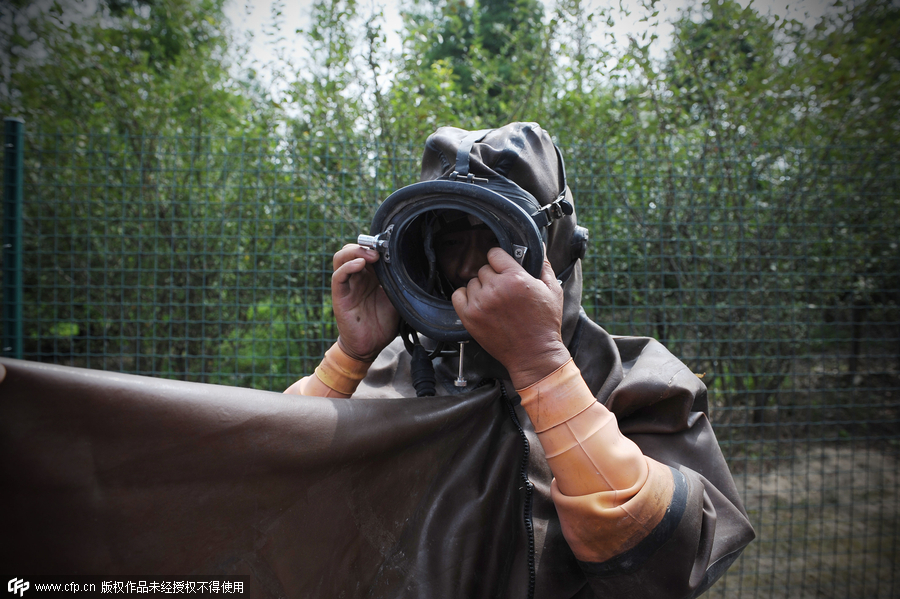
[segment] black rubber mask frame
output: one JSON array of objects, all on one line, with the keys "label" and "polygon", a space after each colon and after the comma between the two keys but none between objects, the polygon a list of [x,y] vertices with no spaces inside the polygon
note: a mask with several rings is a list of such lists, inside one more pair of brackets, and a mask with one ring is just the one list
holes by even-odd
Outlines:
[{"label": "black rubber mask frame", "polygon": [[373,267],[386,294],[405,321],[417,331],[436,341],[458,342],[471,340],[471,336],[464,328],[450,301],[428,290],[426,282],[428,267],[422,232],[422,223],[443,211],[454,210],[473,216],[478,219],[493,232],[501,248],[516,259],[531,276],[539,278],[543,263],[543,236],[529,213],[502,195],[481,185],[460,181],[434,180],[413,184],[395,192],[384,201],[375,214],[369,236],[360,236],[360,244],[378,249],[382,256]]}]

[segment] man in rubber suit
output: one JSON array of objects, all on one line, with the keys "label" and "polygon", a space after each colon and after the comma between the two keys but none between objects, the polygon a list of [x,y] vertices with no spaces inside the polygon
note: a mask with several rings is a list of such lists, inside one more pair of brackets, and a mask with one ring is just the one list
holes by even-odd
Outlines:
[{"label": "man in rubber suit", "polygon": [[[544,224],[546,249],[537,279],[499,245],[495,232],[473,216],[442,225],[433,236],[434,259],[458,319],[474,341],[465,347],[465,358],[436,354],[436,396],[490,391],[500,425],[469,433],[471,445],[492,449],[460,460],[450,468],[470,473],[456,479],[458,497],[451,490],[427,507],[417,526],[420,540],[405,547],[418,556],[391,554],[373,589],[403,589],[420,597],[494,595],[522,597],[689,597],[703,592],[727,569],[754,535],[708,421],[705,385],[658,342],[646,338],[612,337],[588,319],[580,307],[582,285],[579,252],[572,249],[576,230],[575,215],[558,213],[555,221]],[[335,254],[331,293],[340,336],[314,373],[291,386],[286,393],[336,398],[408,397],[414,395],[410,356],[398,334],[403,300],[388,296],[374,269],[385,253],[350,243]],[[547,134],[535,124],[516,123],[491,131],[474,132],[443,127],[428,139],[421,169],[423,182],[468,177],[468,184],[504,190],[515,184],[540,207],[571,201],[560,155]],[[466,478],[478,487],[474,492],[457,482]],[[388,585],[393,562],[401,575]],[[464,377],[466,389],[453,384]],[[470,172],[457,173],[462,163]]]},{"label": "man in rubber suit", "polygon": [[340,336],[314,373],[292,386],[287,394],[0,358],[0,478],[8,483],[0,497],[0,558],[11,577],[62,574],[242,577],[247,597],[449,598],[687,597],[701,593],[731,565],[754,535],[710,425],[703,383],[661,345],[648,338],[612,337],[588,319],[580,308],[583,232],[577,227],[560,155],[547,134],[534,124],[515,124],[491,131],[439,130],[426,144],[421,181],[392,193],[377,210],[366,247],[348,246],[336,253],[332,289]]}]

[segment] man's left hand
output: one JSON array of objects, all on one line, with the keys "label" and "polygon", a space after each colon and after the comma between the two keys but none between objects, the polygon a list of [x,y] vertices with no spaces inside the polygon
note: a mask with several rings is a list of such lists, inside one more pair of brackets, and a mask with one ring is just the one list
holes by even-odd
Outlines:
[{"label": "man's left hand", "polygon": [[561,338],[561,329],[564,292],[545,256],[540,279],[533,278],[508,254],[500,248],[493,248],[487,253],[488,262],[467,285],[456,290],[452,297],[452,303],[463,324],[478,344],[505,366],[517,390],[526,387],[550,374],[569,360],[570,355]]}]

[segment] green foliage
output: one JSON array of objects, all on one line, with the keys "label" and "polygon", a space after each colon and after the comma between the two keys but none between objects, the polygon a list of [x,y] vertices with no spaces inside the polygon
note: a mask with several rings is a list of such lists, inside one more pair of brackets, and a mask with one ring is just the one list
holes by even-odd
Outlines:
[{"label": "green foliage", "polygon": [[[408,0],[399,50],[387,46],[383,16],[351,0],[316,0],[308,27],[296,33],[309,56],[295,67],[273,48],[274,84],[234,63],[239,52],[222,14],[222,0],[105,0],[94,13],[73,0],[40,12],[19,1],[0,13],[2,36],[0,103],[5,113],[24,117],[32,137],[29,162],[29,290],[76,287],[67,298],[40,296],[27,309],[38,330],[30,350],[42,356],[144,355],[121,368],[234,384],[277,385],[310,368],[334,332],[327,313],[330,254],[367,227],[373,210],[391,191],[415,180],[423,140],[440,125],[482,129],[514,120],[538,120],[563,146],[581,220],[596,240],[586,262],[585,306],[593,317],[622,333],[652,334],[694,360],[693,366],[734,405],[751,405],[759,417],[789,376],[790,360],[827,321],[849,322],[851,369],[862,328],[872,318],[891,322],[900,303],[897,240],[897,178],[891,167],[900,161],[900,53],[896,36],[900,10],[891,0],[866,0],[846,8],[836,4],[815,28],[727,0],[710,0],[685,9],[674,24],[674,37],[660,60],[654,53],[655,3],[640,7],[647,30],[624,46],[614,44],[615,9],[592,10],[584,0],[560,0],[546,12],[538,0]],[[287,39],[278,9],[272,24],[275,41]],[[110,289],[123,304],[111,313]]]},{"label": "green foliage", "polygon": [[353,51],[356,38],[353,27],[358,25],[357,5],[355,0],[320,0],[312,5],[312,25],[306,33],[310,58],[307,64],[309,77],[297,79],[288,98],[300,111],[300,116],[294,120],[294,135],[300,139],[308,138],[312,134],[326,132],[335,139],[352,141],[364,109],[359,99],[353,96],[351,88],[359,76]]},{"label": "green foliage", "polygon": [[[347,181],[318,173],[304,145],[257,138],[131,137],[110,135],[34,135],[29,136],[25,215],[25,285],[29,299],[23,313],[33,332],[25,344],[30,355],[76,364],[211,382],[235,379],[266,388],[273,383],[270,368],[259,378],[243,380],[239,367],[248,347],[259,348],[264,329],[293,340],[292,354],[276,348],[257,358],[267,362],[270,355],[312,368],[334,335],[328,312],[330,257],[359,227],[349,216],[354,207],[337,198],[348,191]],[[152,148],[153,169],[148,169],[148,148]],[[372,218],[364,212],[354,218]]]},{"label": "green foliage", "polygon": [[[743,8],[733,0],[704,2],[699,9],[687,9],[676,24],[672,48],[659,77],[666,80],[660,85],[672,96],[669,102],[656,104],[656,113],[668,132],[683,132],[705,127],[709,135],[718,135],[722,142],[731,142],[743,138],[765,139],[780,108],[768,99],[769,84],[773,82],[779,67],[778,49],[775,41],[776,29],[774,23],[756,13],[751,5]],[[652,84],[656,78],[645,66],[644,71]],[[702,14],[699,20],[695,10]]]},{"label": "green foliage", "polygon": [[318,360],[310,358],[324,352],[322,333],[322,323],[333,321],[333,315],[329,302],[323,306],[305,307],[294,296],[285,304],[278,304],[271,300],[264,301],[246,309],[244,316],[245,326],[233,329],[215,350],[217,361],[210,377],[210,382],[234,386],[281,389],[287,388],[297,379],[298,373],[310,372],[318,364]]},{"label": "green foliage", "polygon": [[5,115],[22,116],[31,130],[91,130],[139,136],[147,132],[203,135],[261,131],[271,124],[272,114],[253,93],[249,85],[233,78],[226,58],[230,43],[220,0],[159,0],[131,3],[117,2],[99,6],[92,14],[82,2],[57,0],[45,11],[33,4],[12,5],[2,15],[4,69],[10,77],[0,90],[0,107]]},{"label": "green foliage", "polygon": [[804,127],[796,136],[808,143],[828,144],[841,143],[868,146],[877,151],[897,143],[900,136],[900,88],[900,40],[896,37],[900,27],[900,5],[886,0],[867,0],[852,5],[843,14],[826,16],[813,30],[798,38],[796,44],[796,59],[786,72],[793,82],[791,89],[797,98],[797,119]]},{"label": "green foliage", "polygon": [[490,0],[471,4],[463,0],[454,0],[444,3],[421,0],[410,3],[405,14],[406,29],[398,79],[392,89],[392,105],[399,115],[411,107],[424,107],[404,131],[427,135],[438,123],[473,128],[496,126],[514,120],[527,119],[531,109],[542,102],[552,67],[549,46],[552,33],[543,23],[543,10],[539,0]]}]

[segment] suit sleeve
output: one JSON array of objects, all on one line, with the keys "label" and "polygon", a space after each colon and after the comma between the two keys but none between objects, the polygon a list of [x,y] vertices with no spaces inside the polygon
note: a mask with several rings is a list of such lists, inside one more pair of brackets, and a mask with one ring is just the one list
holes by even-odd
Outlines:
[{"label": "suit sleeve", "polygon": [[[696,392],[687,376],[703,386],[686,368],[668,379],[658,365],[628,366],[640,384],[634,385],[624,375],[612,394],[608,407],[598,401],[572,361],[534,386],[521,390],[522,404],[529,414],[554,475],[551,491],[565,538],[597,596],[690,597],[701,593],[724,572],[754,536],[705,413],[690,412]],[[646,404],[643,408],[653,408],[649,398],[665,398],[652,409],[645,409],[641,414],[625,413],[622,422],[615,408],[636,405],[625,397],[636,392]],[[666,392],[688,407],[672,412],[672,402],[665,400]],[[664,422],[674,414],[682,414],[680,425]],[[700,473],[712,473],[712,481]],[[630,427],[636,434],[624,434]]]}]

